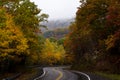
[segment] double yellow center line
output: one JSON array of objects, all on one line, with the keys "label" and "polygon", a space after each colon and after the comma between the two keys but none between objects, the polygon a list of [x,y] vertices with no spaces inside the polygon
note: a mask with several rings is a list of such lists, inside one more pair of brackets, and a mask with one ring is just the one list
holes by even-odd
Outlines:
[{"label": "double yellow center line", "polygon": [[59,74],[59,75],[56,79],[56,80],[60,80],[63,76],[63,73],[61,71],[54,69],[53,70],[58,72]]}]

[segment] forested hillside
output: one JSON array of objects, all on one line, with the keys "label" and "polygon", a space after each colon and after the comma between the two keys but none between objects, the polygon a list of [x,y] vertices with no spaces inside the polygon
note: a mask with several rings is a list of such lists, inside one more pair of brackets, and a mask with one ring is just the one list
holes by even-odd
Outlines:
[{"label": "forested hillside", "polygon": [[83,69],[90,70],[97,70],[115,73],[120,73],[120,1],[118,0],[80,0],[81,4],[82,3],[77,12],[76,15],[75,23],[73,23],[70,27],[70,32],[65,42],[65,45],[67,53],[71,53],[75,55],[76,57],[76,61],[75,63],[77,68],[81,70]]},{"label": "forested hillside", "polygon": [[[9,74],[13,73],[15,74],[19,72],[22,73],[22,69],[26,77],[26,70],[38,67],[39,65],[39,68],[44,66],[67,65],[71,65],[73,70],[74,69],[79,70],[85,72],[100,72],[116,74],[120,75],[120,0],[80,0],[80,4],[81,4],[77,9],[76,16],[75,18],[59,20],[52,20],[48,21],[48,14],[41,13],[41,9],[39,9],[37,5],[29,0],[0,0],[0,79],[2,79],[3,75],[9,73]],[[62,72],[57,71],[57,67],[55,72],[61,73],[59,74],[62,75]],[[28,70],[28,72],[29,78],[31,74]],[[35,73],[34,74],[36,75],[37,70]]]},{"label": "forested hillside", "polygon": [[49,30],[43,33],[43,36],[46,38],[51,38],[51,37],[56,39],[60,39],[66,37],[66,36],[69,32],[69,29],[67,28],[57,28],[59,29]]},{"label": "forested hillside", "polygon": [[[47,21],[48,15],[43,13],[41,13],[41,9],[37,8],[37,4],[36,6],[33,2],[30,2],[30,0],[3,0],[1,1],[0,2],[0,73],[13,72],[14,70],[18,71],[20,67],[33,65],[44,65],[63,64],[68,61],[65,61],[66,53],[65,49],[64,51],[63,42],[65,40],[59,40],[61,41],[55,40],[57,41],[52,41],[52,39],[47,39],[41,35],[41,27],[43,27],[43,24],[39,24],[46,21]],[[68,23],[65,22],[64,21],[60,23],[61,25],[63,22],[63,25],[70,23],[69,21]],[[62,32],[62,34],[64,34],[64,30],[59,32],[59,30],[58,29],[58,34]],[[51,52],[49,51],[50,49],[51,51]]]},{"label": "forested hillside", "polygon": [[49,15],[43,14],[39,14],[41,10],[37,8],[37,6],[33,3],[29,1],[31,0],[0,0],[0,72],[9,72],[7,71],[12,70],[18,67],[15,66],[21,66],[33,64],[37,63],[39,59],[38,56],[41,50],[42,44],[41,45],[42,40],[39,35],[36,34],[41,32],[40,31],[39,28],[43,26],[38,25],[40,24],[39,23],[46,20],[48,16]]},{"label": "forested hillside", "polygon": [[[68,28],[69,25],[73,22],[74,22],[74,18],[70,18],[72,19],[66,19],[54,20],[50,20],[47,22],[43,22],[42,24],[48,27],[46,28],[49,30],[54,30],[60,28]],[[42,29],[43,32],[47,30],[43,29]]]}]

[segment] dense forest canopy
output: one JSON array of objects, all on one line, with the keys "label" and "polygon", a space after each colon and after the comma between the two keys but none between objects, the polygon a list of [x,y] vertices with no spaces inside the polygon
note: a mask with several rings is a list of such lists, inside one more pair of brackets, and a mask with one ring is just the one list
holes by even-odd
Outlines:
[{"label": "dense forest canopy", "polygon": [[[7,69],[11,68],[11,66],[20,64],[24,65],[28,63],[32,63],[31,64],[35,63],[34,59],[32,59],[32,56],[36,56],[39,55],[39,54],[41,50],[41,41],[43,41],[39,38],[40,36],[36,34],[41,32],[40,29],[41,26],[39,24],[40,22],[45,21],[48,16],[49,15],[44,14],[40,14],[40,12],[41,10],[37,8],[37,6],[32,2],[29,1],[31,0],[1,0],[0,3],[0,38],[0,67],[1,71],[5,69]],[[28,60],[33,60],[33,63]],[[37,57],[35,58],[39,59]],[[12,67],[13,68],[16,66]]]},{"label": "dense forest canopy", "polygon": [[[68,28],[58,29],[46,32],[45,31],[44,36],[41,31],[41,27],[45,27],[43,23],[47,22],[48,15],[43,13],[41,13],[41,9],[37,8],[37,5],[34,4],[34,2],[30,2],[30,0],[0,0],[0,72],[4,72],[16,68],[16,66],[35,65],[55,65],[72,64],[74,68],[76,65],[79,70],[86,69],[90,71],[91,70],[97,70],[108,71],[114,73],[120,73],[120,1],[118,0],[80,0],[80,4],[81,4],[78,8],[76,15],[75,22],[72,18],[72,23],[64,21],[59,24],[66,25],[67,28],[70,23],[69,30]],[[54,24],[58,25],[59,23],[53,21]],[[51,24],[53,28],[54,28],[53,24]]]},{"label": "dense forest canopy", "polygon": [[[73,23],[70,27],[70,32],[65,42],[66,49],[68,53],[72,53],[76,55],[76,60],[82,63],[86,63],[83,61],[88,61],[88,64],[92,62],[93,64],[101,66],[100,68],[105,68],[109,65],[110,70],[114,68],[117,73],[120,69],[120,41],[119,43],[120,39],[120,1],[118,0],[80,0],[81,4],[76,13],[76,18],[75,23]],[[102,62],[103,64],[106,62],[108,63],[104,65],[100,65],[98,64]],[[97,62],[96,64],[93,62]],[[107,68],[108,70],[108,67]]]}]

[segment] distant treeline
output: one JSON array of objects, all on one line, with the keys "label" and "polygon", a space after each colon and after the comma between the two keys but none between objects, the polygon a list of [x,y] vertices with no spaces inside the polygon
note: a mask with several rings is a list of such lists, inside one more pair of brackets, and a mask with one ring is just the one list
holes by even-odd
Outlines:
[{"label": "distant treeline", "polygon": [[44,37],[47,38],[51,38],[52,37],[56,39],[60,39],[66,36],[69,32],[68,28],[60,28],[53,30],[49,30],[43,33]]}]

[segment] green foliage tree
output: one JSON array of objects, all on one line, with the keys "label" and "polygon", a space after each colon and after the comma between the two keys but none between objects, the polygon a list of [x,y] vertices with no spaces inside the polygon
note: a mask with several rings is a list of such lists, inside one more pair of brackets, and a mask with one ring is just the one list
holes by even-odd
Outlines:
[{"label": "green foliage tree", "polygon": [[21,3],[16,4],[18,5],[14,5],[18,8],[17,9],[13,9],[13,13],[12,13],[15,17],[14,16],[15,23],[21,27],[23,32],[24,33],[26,38],[28,39],[29,49],[31,53],[31,55],[35,54],[39,54],[40,52],[40,44],[37,43],[39,43],[38,39],[39,41],[38,35],[36,35],[40,33],[40,29],[38,29],[42,26],[40,26],[40,22],[45,21],[48,16],[44,14],[39,15],[41,10],[39,10],[35,4],[30,2],[29,0],[26,0]]},{"label": "green foliage tree", "polygon": [[60,45],[64,45],[64,42],[66,38],[64,37],[60,39],[56,42]]},{"label": "green foliage tree", "polygon": [[59,29],[49,30],[45,32],[44,33],[43,35],[47,38],[51,38],[52,37],[56,39],[60,39],[66,36],[67,33],[68,35],[69,30],[68,32],[68,28],[57,28]]}]

